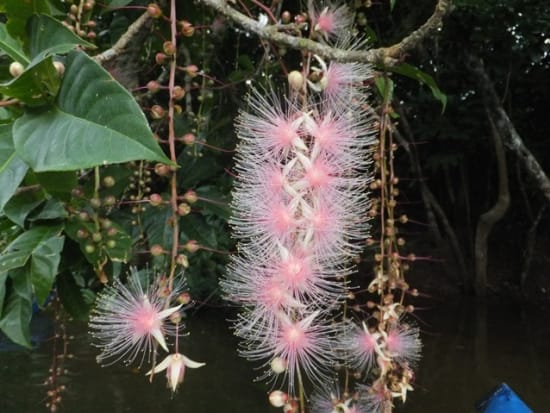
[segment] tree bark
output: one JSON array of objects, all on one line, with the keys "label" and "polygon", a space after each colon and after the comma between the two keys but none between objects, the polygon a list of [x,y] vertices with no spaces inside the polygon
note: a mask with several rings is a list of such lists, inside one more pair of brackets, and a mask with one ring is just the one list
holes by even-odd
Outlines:
[{"label": "tree bark", "polygon": [[474,286],[476,294],[482,297],[486,295],[487,285],[488,243],[488,238],[495,224],[505,215],[510,203],[510,197],[508,183],[507,168],[506,157],[502,138],[489,111],[487,114],[491,127],[491,136],[493,141],[497,165],[499,185],[498,186],[498,197],[496,202],[491,209],[481,215],[478,221],[475,238],[475,249],[474,253],[475,259],[475,275]]}]

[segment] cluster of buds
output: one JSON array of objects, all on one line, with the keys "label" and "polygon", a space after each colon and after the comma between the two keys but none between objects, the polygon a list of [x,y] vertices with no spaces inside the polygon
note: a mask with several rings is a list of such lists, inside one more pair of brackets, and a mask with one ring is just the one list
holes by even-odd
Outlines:
[{"label": "cluster of buds", "polygon": [[97,36],[96,30],[96,21],[91,19],[91,13],[95,5],[95,0],[80,0],[75,4],[71,4],[67,13],[66,18],[62,23],[66,27],[79,36],[93,41]]}]

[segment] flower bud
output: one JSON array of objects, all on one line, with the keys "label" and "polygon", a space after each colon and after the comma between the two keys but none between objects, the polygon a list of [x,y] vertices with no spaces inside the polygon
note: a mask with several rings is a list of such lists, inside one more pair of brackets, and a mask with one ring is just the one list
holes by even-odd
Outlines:
[{"label": "flower bud", "polygon": [[25,71],[24,66],[20,63],[15,61],[11,63],[9,67],[9,73],[14,77],[16,77],[20,75]]},{"label": "flower bud", "polygon": [[288,399],[288,395],[285,393],[279,390],[274,390],[276,391],[272,391],[269,395],[269,400],[271,405],[275,407],[283,407],[286,403]]},{"label": "flower bud", "polygon": [[303,87],[304,83],[304,79],[303,75],[299,71],[293,70],[288,74],[287,79],[291,90],[293,91],[297,91],[301,89]]},{"label": "flower bud", "polygon": [[159,18],[163,15],[162,11],[158,5],[154,3],[150,3],[147,7],[147,11],[151,17],[155,18]]}]

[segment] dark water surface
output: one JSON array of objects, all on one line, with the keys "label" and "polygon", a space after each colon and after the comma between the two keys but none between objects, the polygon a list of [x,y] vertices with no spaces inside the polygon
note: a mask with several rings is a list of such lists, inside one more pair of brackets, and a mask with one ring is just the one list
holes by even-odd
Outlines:
[{"label": "dark water surface", "polygon": [[[536,413],[550,413],[550,312],[500,304],[477,306],[466,301],[441,305],[419,312],[424,348],[414,392],[410,393],[409,400],[398,412],[415,413],[463,413],[474,412],[474,404],[500,382],[507,382]],[[101,368],[95,362],[96,349],[89,346],[84,325],[69,325],[69,332],[76,336],[69,346],[74,357],[67,361],[67,388],[60,411],[74,413],[120,413],[124,412],[147,413],[175,412],[182,413],[274,413],[283,411],[269,407],[266,397],[267,388],[262,384],[252,382],[255,375],[252,364],[240,359],[235,352],[236,340],[232,336],[222,315],[218,312],[204,310],[188,323],[191,334],[184,342],[182,352],[197,361],[205,361],[207,365],[199,369],[187,369],[185,381],[172,399],[163,374],[156,375],[153,385],[141,374],[122,367]],[[23,413],[48,412],[45,407],[46,389],[42,384],[47,377],[51,359],[51,342],[44,341],[32,352],[8,346],[5,341],[0,341],[0,413]],[[40,316],[33,321],[33,334],[37,340],[51,335],[52,323],[47,316]]]}]

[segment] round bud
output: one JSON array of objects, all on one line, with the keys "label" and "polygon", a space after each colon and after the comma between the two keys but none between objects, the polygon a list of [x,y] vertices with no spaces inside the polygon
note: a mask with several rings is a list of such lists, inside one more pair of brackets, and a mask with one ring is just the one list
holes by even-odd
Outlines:
[{"label": "round bud", "polygon": [[53,64],[56,70],[59,77],[62,77],[64,73],[65,69],[65,67],[63,63],[58,61],[54,61]]},{"label": "round bud", "polygon": [[86,244],[84,248],[86,253],[89,254],[91,254],[95,252],[95,246],[92,244]]},{"label": "round bud", "polygon": [[150,3],[147,7],[147,11],[151,17],[155,18],[159,18],[163,15],[162,11],[158,5],[154,3]]},{"label": "round bud", "polygon": [[104,219],[100,219],[100,223],[102,228],[104,229],[108,229],[112,227],[112,221],[106,218]]},{"label": "round bud", "polygon": [[148,82],[146,86],[147,90],[152,93],[156,93],[160,90],[161,86],[160,85],[157,81],[152,80]]},{"label": "round bud", "polygon": [[168,176],[170,173],[170,168],[169,166],[165,164],[157,163],[154,168],[155,173],[160,176]]},{"label": "round bud", "polygon": [[163,118],[165,114],[165,110],[159,105],[154,105],[151,109],[151,115],[153,119],[161,119]]},{"label": "round bud", "polygon": [[80,228],[82,229],[78,229],[76,234],[77,238],[83,239],[88,237],[88,231],[86,229]]},{"label": "round bud", "polygon": [[101,200],[98,198],[92,198],[89,200],[91,205],[94,209],[101,207]]},{"label": "round bud", "polygon": [[105,176],[103,179],[103,186],[107,188],[111,188],[112,187],[116,184],[116,180],[112,176],[108,175],[110,176]]},{"label": "round bud", "polygon": [[276,391],[272,391],[269,395],[269,401],[272,406],[277,407],[283,407],[286,403],[288,400],[288,395],[285,393],[279,390],[274,390]]},{"label": "round bud", "polygon": [[270,366],[272,371],[277,374],[283,373],[287,368],[288,364],[286,360],[284,358],[280,357],[276,357],[271,361]]},{"label": "round bud", "polygon": [[102,235],[98,232],[92,234],[92,240],[95,242],[100,242],[102,239]]},{"label": "round bud", "polygon": [[186,305],[190,303],[191,301],[191,297],[189,293],[187,292],[182,292],[177,298],[177,302],[183,305]]},{"label": "round bud", "polygon": [[183,254],[179,254],[176,258],[176,262],[177,264],[183,266],[181,267],[188,268],[189,266],[189,262],[187,256]]},{"label": "round bud", "polygon": [[181,27],[181,31],[182,35],[186,37],[190,37],[193,36],[195,29],[191,23],[187,21],[183,20],[184,21],[180,21],[179,23]]},{"label": "round bud", "polygon": [[196,77],[199,71],[198,67],[197,66],[192,64],[192,65],[185,66],[184,68],[183,68],[187,75],[192,78]]},{"label": "round bud", "polygon": [[91,39],[95,39],[97,36],[96,32],[92,31],[89,31],[86,35],[87,38]]},{"label": "round bud", "polygon": [[14,77],[16,77],[20,75],[25,71],[24,66],[20,63],[15,61],[11,63],[9,67],[9,73]]},{"label": "round bud", "polygon": [[182,203],[178,205],[177,210],[177,214],[180,216],[184,216],[188,215],[191,211],[191,208],[189,204],[185,203]]},{"label": "round bud", "polygon": [[177,101],[183,99],[186,93],[185,89],[180,86],[175,86],[172,94],[173,99]]},{"label": "round bud", "polygon": [[288,74],[287,78],[289,85],[290,89],[293,91],[297,91],[301,89],[303,87],[304,83],[304,79],[303,75],[299,71],[293,70]]},{"label": "round bud", "polygon": [[176,47],[175,44],[170,41],[167,41],[163,43],[163,49],[164,53],[168,56],[172,56],[175,55],[176,51]]},{"label": "round bud", "polygon": [[196,140],[196,136],[195,135],[191,133],[187,133],[182,137],[182,141],[187,145],[192,145],[194,144]]},{"label": "round bud", "polygon": [[158,244],[155,244],[151,246],[150,251],[153,256],[159,256],[163,254],[164,252],[163,248],[162,246]]},{"label": "round bud", "polygon": [[290,12],[286,10],[281,14],[281,21],[285,24],[291,23],[290,22],[292,17]]},{"label": "round bud", "polygon": [[184,249],[188,251],[190,253],[194,253],[200,249],[200,245],[194,240],[190,240],[184,245]]},{"label": "round bud", "polygon": [[73,14],[77,14],[78,12],[78,6],[77,6],[73,4],[73,5],[70,6],[70,13]]},{"label": "round bud", "polygon": [[149,196],[149,201],[152,206],[160,206],[163,202],[163,200],[160,194],[156,193],[154,193]]},{"label": "round bud", "polygon": [[114,206],[116,203],[116,199],[113,195],[109,195],[104,198],[103,202],[105,206]]},{"label": "round bud", "polygon": [[116,241],[111,239],[112,240],[108,240],[106,244],[108,248],[112,248],[111,249],[116,247]]},{"label": "round bud", "polygon": [[194,204],[198,199],[198,197],[195,191],[191,190],[189,190],[183,195],[183,199],[190,204]]},{"label": "round bud", "polygon": [[165,64],[168,58],[169,57],[165,54],[160,52],[155,55],[155,62],[160,65]]}]

